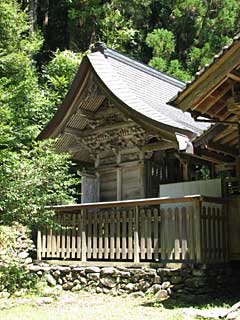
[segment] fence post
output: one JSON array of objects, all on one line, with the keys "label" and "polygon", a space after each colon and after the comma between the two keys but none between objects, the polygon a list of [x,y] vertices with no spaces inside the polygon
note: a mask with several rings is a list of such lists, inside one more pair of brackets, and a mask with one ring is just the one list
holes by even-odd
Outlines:
[{"label": "fence post", "polygon": [[137,205],[135,208],[135,217],[134,221],[135,226],[134,231],[134,263],[138,263],[140,262],[139,255],[139,223],[139,208]]},{"label": "fence post", "polygon": [[87,251],[86,240],[86,217],[87,211],[88,210],[84,209],[80,212],[82,212],[82,218],[81,235],[82,240],[81,243],[81,260],[82,262],[86,262],[86,255]]},{"label": "fence post", "polygon": [[223,248],[223,258],[224,262],[229,262],[229,260],[230,244],[229,241],[230,241],[229,236],[229,200],[227,200],[224,204],[223,202],[222,208],[223,212],[222,213],[222,220],[224,233],[223,235],[224,239]]},{"label": "fence post", "polygon": [[41,232],[39,229],[37,232],[37,260],[41,261],[41,257],[42,245],[41,236]]},{"label": "fence post", "polygon": [[202,249],[201,242],[201,199],[199,199],[195,201],[195,212],[194,216],[195,228],[195,236],[196,254],[196,261],[200,263],[202,259],[201,254]]}]

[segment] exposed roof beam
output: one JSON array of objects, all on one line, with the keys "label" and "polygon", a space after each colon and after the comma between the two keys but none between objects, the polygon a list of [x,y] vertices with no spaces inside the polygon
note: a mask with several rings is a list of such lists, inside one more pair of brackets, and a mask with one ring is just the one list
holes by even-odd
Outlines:
[{"label": "exposed roof beam", "polygon": [[224,156],[212,151],[207,150],[205,149],[198,148],[194,149],[194,155],[198,156],[211,162],[218,164],[226,162],[233,162],[233,158],[229,156]]},{"label": "exposed roof beam", "polygon": [[142,151],[147,152],[153,151],[164,150],[172,148],[176,148],[177,147],[177,143],[173,142],[164,141],[161,141],[157,142],[148,144],[141,148]]},{"label": "exposed roof beam", "polygon": [[[225,76],[219,83],[214,86],[216,87],[214,87],[205,94],[207,95],[205,95],[198,100],[191,109],[192,110],[194,110],[198,108],[200,104],[202,104],[206,98],[213,94],[215,90],[216,90],[225,82],[227,78]],[[185,108],[184,111],[186,111]]]},{"label": "exposed roof beam", "polygon": [[[211,109],[211,107],[215,105],[231,88],[232,84],[227,84],[227,85],[220,89],[216,93],[217,96],[210,96],[212,97],[212,101],[208,103],[204,102],[206,100],[206,96],[201,104],[197,104],[193,109],[199,108],[197,109],[202,113],[204,113]],[[202,107],[200,106],[203,105]]]},{"label": "exposed roof beam", "polygon": [[227,129],[229,128],[222,124],[218,124],[214,126],[213,126],[205,132],[198,138],[193,142],[195,148],[199,146],[207,143],[215,137],[220,133],[227,128]]},{"label": "exposed roof beam", "polygon": [[228,78],[229,78],[235,81],[240,82],[240,76],[232,72],[228,74]]},{"label": "exposed roof beam", "polygon": [[229,156],[235,157],[239,154],[238,153],[235,148],[234,148],[224,145],[217,143],[209,142],[206,146],[208,150],[213,151],[220,152],[226,155],[231,155]]},{"label": "exposed roof beam", "polygon": [[233,128],[230,132],[230,134],[229,134],[225,137],[223,137],[223,139],[221,141],[222,144],[228,143],[232,140],[235,139],[238,134],[238,131],[236,127],[235,131]]}]

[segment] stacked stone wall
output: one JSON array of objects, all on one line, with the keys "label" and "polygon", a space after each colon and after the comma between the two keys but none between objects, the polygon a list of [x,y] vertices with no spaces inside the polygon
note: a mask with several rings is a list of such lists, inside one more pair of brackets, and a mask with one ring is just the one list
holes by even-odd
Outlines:
[{"label": "stacked stone wall", "polygon": [[73,291],[88,290],[92,292],[110,294],[116,295],[129,294],[133,296],[142,296],[150,294],[155,295],[157,299],[162,300],[173,297],[192,295],[207,295],[217,293],[226,289],[232,276],[232,269],[226,266],[188,265],[173,265],[162,268],[137,268],[115,267],[105,267],[91,266],[87,267],[77,266],[71,266],[49,265],[41,262],[41,264],[29,266],[29,270],[38,274],[39,277],[46,279],[48,285],[55,287],[60,290],[69,290]]}]

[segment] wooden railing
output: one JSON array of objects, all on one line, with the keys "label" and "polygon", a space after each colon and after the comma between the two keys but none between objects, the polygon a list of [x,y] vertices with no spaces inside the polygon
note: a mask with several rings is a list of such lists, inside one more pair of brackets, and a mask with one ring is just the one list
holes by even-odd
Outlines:
[{"label": "wooden railing", "polygon": [[76,260],[80,262],[95,261],[119,261],[132,262],[136,264],[143,262],[219,262],[226,261],[228,252],[227,239],[227,229],[225,203],[222,199],[196,196],[190,196],[176,199],[160,198],[112,202],[59,206],[52,207],[56,212],[56,221],[60,224],[60,228],[38,231],[37,248],[37,260],[47,259],[62,260]]}]

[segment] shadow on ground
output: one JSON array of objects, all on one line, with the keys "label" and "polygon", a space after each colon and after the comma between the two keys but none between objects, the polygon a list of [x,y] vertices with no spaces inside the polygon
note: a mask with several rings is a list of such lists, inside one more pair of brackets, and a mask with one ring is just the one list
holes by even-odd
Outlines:
[{"label": "shadow on ground", "polygon": [[160,302],[153,299],[153,301],[144,303],[143,302],[142,306],[149,307],[165,307],[163,308],[168,309],[187,308],[192,307],[200,309],[206,309],[216,307],[229,307],[240,301],[240,293],[236,293],[238,294],[218,295],[220,296],[214,295],[209,296],[203,295],[205,296],[197,295],[191,295],[193,294],[186,295],[180,298],[170,298],[164,301],[160,301]]}]

